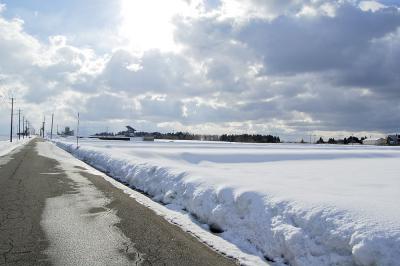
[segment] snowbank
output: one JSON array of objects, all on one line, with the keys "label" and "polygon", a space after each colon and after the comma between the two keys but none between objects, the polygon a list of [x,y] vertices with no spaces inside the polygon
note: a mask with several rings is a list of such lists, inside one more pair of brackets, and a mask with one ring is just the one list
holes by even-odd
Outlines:
[{"label": "snowbank", "polygon": [[400,198],[400,148],[354,146],[266,145],[188,142],[125,143],[108,141],[83,140],[78,150],[71,140],[55,140],[57,145],[113,177],[152,196],[154,200],[188,211],[212,231],[238,246],[245,252],[256,254],[268,261],[278,264],[305,265],[399,265],[400,257],[400,213],[398,205]]},{"label": "snowbank", "polygon": [[3,156],[10,152],[16,148],[26,143],[30,140],[29,138],[23,139],[18,140],[18,137],[14,137],[13,142],[11,142],[6,138],[2,138],[4,137],[0,138],[0,156]]}]

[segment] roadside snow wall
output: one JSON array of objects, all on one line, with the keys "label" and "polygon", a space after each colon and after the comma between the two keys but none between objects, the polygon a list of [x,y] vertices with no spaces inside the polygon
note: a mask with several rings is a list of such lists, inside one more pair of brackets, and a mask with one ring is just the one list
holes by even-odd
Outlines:
[{"label": "roadside snow wall", "polygon": [[56,141],[58,146],[117,180],[127,184],[132,188],[142,191],[152,197],[156,201],[166,204],[173,204],[189,212],[200,222],[208,225],[211,231],[218,233],[221,237],[237,245],[244,251],[259,255],[267,262],[280,265],[400,265],[400,234],[396,227],[386,229],[368,221],[356,220],[347,212],[338,210],[334,207],[318,206],[305,208],[295,202],[281,201],[273,197],[250,191],[243,191],[239,189],[227,186],[214,186],[197,178],[192,178],[185,172],[178,172],[168,167],[161,167],[144,163],[133,163],[128,159],[124,159],[86,147],[75,148],[73,144]]}]

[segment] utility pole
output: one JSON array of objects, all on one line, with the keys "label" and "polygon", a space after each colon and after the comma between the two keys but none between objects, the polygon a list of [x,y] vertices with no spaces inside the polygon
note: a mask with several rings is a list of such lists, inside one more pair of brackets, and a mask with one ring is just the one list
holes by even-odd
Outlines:
[{"label": "utility pole", "polygon": [[12,142],[13,138],[12,140],[13,130],[13,109],[14,103],[14,99],[12,96],[11,101],[12,99],[11,104],[11,121],[10,136],[10,142]]},{"label": "utility pole", "polygon": [[29,123],[27,119],[26,121],[26,131],[25,131],[28,138],[29,134]]},{"label": "utility pole", "polygon": [[23,134],[23,138],[25,138],[25,119],[23,115],[22,124]]},{"label": "utility pole", "polygon": [[79,121],[80,123],[79,119],[80,121],[79,113],[78,111],[78,114],[77,119],[78,117],[77,125],[77,129],[76,144],[76,149],[78,149],[79,145]]},{"label": "utility pole", "polygon": [[51,130],[50,139],[52,139],[53,133],[53,127],[54,113],[52,115],[51,126]]},{"label": "utility pole", "polygon": [[44,119],[42,123],[42,137],[45,138],[45,117],[44,115]]},{"label": "utility pole", "polygon": [[18,113],[18,138],[19,140],[21,135],[20,128],[20,121],[21,123],[20,118],[21,111],[19,108]]}]

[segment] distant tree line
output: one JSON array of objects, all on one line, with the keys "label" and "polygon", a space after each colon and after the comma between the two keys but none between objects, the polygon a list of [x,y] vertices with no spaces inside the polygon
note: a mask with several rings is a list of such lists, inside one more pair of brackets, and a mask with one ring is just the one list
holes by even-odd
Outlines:
[{"label": "distant tree line", "polygon": [[186,132],[176,132],[170,133],[150,132],[135,132],[135,136],[140,137],[151,136],[155,138],[156,139],[160,139],[181,140],[201,140],[218,141],[220,136],[216,135],[208,135],[194,134]]},{"label": "distant tree line", "polygon": [[265,143],[280,143],[280,138],[277,136],[268,135],[252,134],[248,134],[232,135],[222,134],[219,139],[220,141],[233,142],[246,142]]},{"label": "distant tree line", "polygon": [[278,136],[255,134],[254,135],[246,134],[230,135],[224,134],[220,136],[218,135],[209,135],[193,134],[186,132],[163,133],[157,132],[136,132],[135,136],[141,137],[148,136],[152,136],[156,139],[160,139],[183,140],[192,140],[215,141],[238,142],[243,142],[266,143],[280,143],[280,139]]},{"label": "distant tree line", "polygon": [[112,132],[102,132],[98,133],[95,133],[94,136],[114,136],[116,135]]},{"label": "distant tree line", "polygon": [[368,138],[366,137],[361,137],[359,140],[359,138],[354,136],[350,136],[350,137],[342,139],[335,140],[334,138],[329,138],[328,141],[325,142],[322,137],[315,143],[320,144],[325,144],[323,143],[332,144],[354,144],[356,143],[361,144],[364,142],[362,141]]},{"label": "distant tree line", "polygon": [[[212,135],[193,134],[188,132],[183,132],[179,131],[177,132],[168,133],[152,132],[135,132],[135,136],[140,137],[152,136],[156,139],[184,140],[191,140],[214,141],[237,142],[262,143],[280,143],[281,141],[279,136],[266,135],[258,134],[234,134]],[[346,138],[342,139],[329,138],[326,142],[321,136],[316,142],[318,144],[357,144],[362,144],[367,137],[363,137],[359,138],[354,136],[350,136]],[[99,136],[108,136],[123,135],[126,131],[121,131],[116,134],[109,132],[104,132],[93,134]],[[305,143],[302,138],[301,143]]]}]

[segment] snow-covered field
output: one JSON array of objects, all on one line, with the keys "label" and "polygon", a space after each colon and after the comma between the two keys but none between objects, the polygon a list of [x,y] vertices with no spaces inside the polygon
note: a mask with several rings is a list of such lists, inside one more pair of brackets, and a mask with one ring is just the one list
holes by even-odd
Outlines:
[{"label": "snow-covered field", "polygon": [[[132,142],[104,141],[84,139],[80,140],[80,148],[76,149],[73,139],[57,139],[57,145],[92,165],[106,172],[112,177],[148,194],[155,200],[164,203],[171,209],[187,211],[207,229],[211,229],[223,238],[238,246],[243,252],[257,255],[267,263],[298,265],[400,265],[400,147],[279,144],[251,144],[180,141]],[[242,258],[243,263],[255,263]]]},{"label": "snow-covered field", "polygon": [[18,140],[18,137],[14,135],[13,142],[10,142],[9,140],[9,136],[4,136],[0,135],[0,156],[2,156],[10,152],[21,145],[29,141],[29,138],[23,139]]}]

